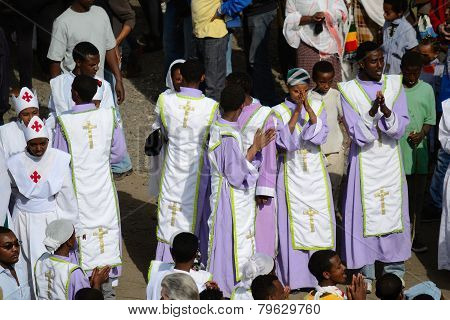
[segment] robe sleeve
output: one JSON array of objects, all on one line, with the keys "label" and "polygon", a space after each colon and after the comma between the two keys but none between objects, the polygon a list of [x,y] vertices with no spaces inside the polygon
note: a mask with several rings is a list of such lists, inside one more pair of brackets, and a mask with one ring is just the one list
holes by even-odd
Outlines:
[{"label": "robe sleeve", "polygon": [[0,226],[4,226],[8,216],[9,212],[8,207],[11,194],[11,183],[9,174],[7,174],[7,170],[5,158],[3,153],[3,149],[0,149],[0,194],[2,195],[0,198]]},{"label": "robe sleeve", "polygon": [[288,124],[284,124],[280,119],[277,119],[277,130],[276,143],[278,148],[283,149],[287,151],[294,151],[299,149],[299,135],[296,129],[292,134],[290,131],[289,126]]},{"label": "robe sleeve", "polygon": [[[276,153],[276,141],[274,140],[262,150],[262,156],[261,165],[259,169],[259,177],[256,190],[256,195],[260,195],[264,196],[275,197],[276,179],[277,170]],[[272,114],[267,120],[264,129],[266,131],[275,127],[275,118]]]},{"label": "robe sleeve", "polygon": [[110,159],[111,164],[116,164],[122,161],[122,160],[126,154],[126,143],[124,134],[122,128],[119,126],[117,124],[114,130],[111,148],[111,152]]},{"label": "robe sleeve", "polygon": [[403,87],[399,96],[392,110],[391,116],[388,118],[382,117],[378,122],[378,128],[389,136],[397,140],[398,140],[404,135],[406,127],[409,123],[409,118],[407,106],[407,101],[406,96]]},{"label": "robe sleeve", "polygon": [[90,288],[90,283],[88,277],[84,274],[80,268],[78,268],[72,272],[70,279],[68,291],[68,296],[69,300],[75,300],[75,296],[77,292],[81,289],[86,288]]},{"label": "robe sleeve", "polygon": [[56,194],[57,211],[58,219],[68,219],[72,221],[75,227],[76,235],[80,227],[78,211],[77,200],[73,184],[72,177],[71,169],[68,165],[67,167],[61,190]]},{"label": "robe sleeve", "polygon": [[320,145],[326,143],[327,137],[329,130],[327,123],[327,117],[326,112],[327,111],[323,110],[320,115],[317,119],[317,123],[312,125],[309,120],[305,125],[302,131],[301,136],[301,140],[308,141],[316,145]]},{"label": "robe sleeve", "polygon": [[58,122],[56,125],[55,132],[55,134],[53,138],[53,148],[58,149],[67,153],[69,153],[68,149],[68,145],[66,140],[62,132],[61,126]]},{"label": "robe sleeve", "polygon": [[342,95],[341,100],[343,112],[344,119],[347,129],[349,135],[352,141],[361,147],[378,139],[378,134],[375,126],[368,127],[363,120],[350,105]]},{"label": "robe sleeve", "polygon": [[446,100],[443,104],[443,113],[439,126],[439,140],[441,144],[442,147],[446,153],[450,153],[450,113],[448,112],[450,105],[450,100]]},{"label": "robe sleeve", "polygon": [[259,176],[258,169],[261,160],[255,159],[251,164],[242,153],[237,142],[234,137],[223,136],[221,145],[213,151],[217,162],[224,177],[229,183],[229,184],[238,189],[246,189],[255,186]]},{"label": "robe sleeve", "polygon": [[115,107],[115,103],[114,99],[113,92],[110,85],[107,81],[103,80],[105,81],[102,82],[104,86],[105,84],[105,89],[103,95],[101,103],[103,106],[108,108],[111,107]]},{"label": "robe sleeve", "polygon": [[302,15],[299,11],[298,13],[295,3],[295,0],[287,0],[286,5],[285,14],[286,16],[283,27],[283,34],[288,44],[292,47],[296,49],[298,48],[301,42],[301,38],[299,33],[301,28],[300,22]]}]

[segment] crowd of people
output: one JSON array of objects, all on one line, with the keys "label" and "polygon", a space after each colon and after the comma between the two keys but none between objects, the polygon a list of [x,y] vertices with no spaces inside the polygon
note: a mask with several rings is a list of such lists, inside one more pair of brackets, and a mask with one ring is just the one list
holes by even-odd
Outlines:
[{"label": "crowd of people", "polygon": [[[450,270],[450,205],[447,169],[450,163],[450,128],[449,83],[450,3],[445,0],[418,1],[388,0],[317,0],[190,0],[155,1],[140,1],[150,28],[149,34],[137,40],[130,34],[136,22],[129,1],[104,1],[74,0],[55,18],[47,48],[44,37],[35,36],[49,74],[51,92],[48,102],[49,118],[42,119],[36,90],[31,87],[32,31],[41,28],[29,8],[5,4],[11,15],[21,18],[4,26],[0,21],[0,75],[1,112],[6,112],[9,95],[18,119],[0,126],[0,297],[7,299],[69,300],[76,299],[113,299],[122,272],[122,250],[119,200],[114,183],[132,173],[119,107],[126,97],[122,77],[138,72],[135,46],[147,46],[149,51],[163,47],[167,89],[159,95],[155,107],[156,117],[144,147],[151,160],[150,192],[157,200],[156,258],[149,262],[146,295],[149,300],[201,299],[206,300],[283,300],[300,291],[307,300],[363,300],[373,291],[379,299],[443,299],[441,292],[430,280],[405,290],[405,263],[412,255],[428,251],[421,221],[440,218],[438,269]],[[286,98],[278,97],[271,65],[273,21],[279,22],[278,56],[287,89]],[[240,34],[242,28],[247,71],[234,69],[230,34]],[[10,46],[19,52],[20,88],[9,88]]]}]

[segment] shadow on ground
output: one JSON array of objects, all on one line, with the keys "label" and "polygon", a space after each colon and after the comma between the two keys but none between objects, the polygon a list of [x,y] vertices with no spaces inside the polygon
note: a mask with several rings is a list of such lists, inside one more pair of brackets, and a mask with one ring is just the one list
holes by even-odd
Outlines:
[{"label": "shadow on ground", "polygon": [[121,212],[121,219],[123,242],[131,259],[146,280],[148,270],[149,262],[154,259],[157,243],[155,231],[157,222],[156,215],[156,205],[133,198],[131,194],[120,191],[118,193]]}]

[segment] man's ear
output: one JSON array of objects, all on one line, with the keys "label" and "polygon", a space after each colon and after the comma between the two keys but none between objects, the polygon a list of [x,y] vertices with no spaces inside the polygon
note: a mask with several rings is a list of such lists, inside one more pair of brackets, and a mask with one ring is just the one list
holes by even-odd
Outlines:
[{"label": "man's ear", "polygon": [[200,82],[204,82],[205,80],[205,75],[203,74],[200,80]]},{"label": "man's ear", "polygon": [[330,272],[326,271],[322,274],[324,278],[324,279],[328,280],[332,277],[331,276]]}]

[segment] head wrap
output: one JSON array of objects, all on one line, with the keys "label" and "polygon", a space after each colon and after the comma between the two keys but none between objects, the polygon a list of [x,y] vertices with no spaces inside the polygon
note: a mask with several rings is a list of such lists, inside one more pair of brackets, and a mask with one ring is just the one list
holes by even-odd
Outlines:
[{"label": "head wrap", "polygon": [[187,62],[183,59],[176,59],[178,60],[173,61],[169,67],[166,77],[166,87],[170,89],[173,92],[175,92],[175,89],[173,84],[172,73],[172,68],[175,64],[179,63],[183,63]]},{"label": "head wrap", "polygon": [[37,96],[36,92],[34,92],[26,87],[23,87],[20,91],[19,95],[16,97],[13,93],[12,98],[13,102],[15,111],[16,111],[17,115],[22,111],[25,109],[30,108],[35,108],[39,109],[39,105]]},{"label": "head wrap", "polygon": [[52,253],[55,251],[71,237],[74,231],[74,227],[71,220],[65,219],[59,219],[53,221],[47,225],[45,233],[46,237],[43,242],[48,251]]},{"label": "head wrap", "polygon": [[288,71],[287,76],[287,84],[290,86],[294,86],[300,84],[309,84],[310,78],[310,77],[309,73],[305,70],[301,68],[293,68]]},{"label": "head wrap", "polygon": [[267,275],[273,270],[274,266],[274,259],[267,255],[260,253],[256,253],[243,265],[242,270],[242,282],[246,287],[250,288],[252,282],[257,276],[262,275]]},{"label": "head wrap", "polygon": [[37,116],[33,116],[28,125],[25,129],[25,138],[27,142],[33,139],[40,138],[45,138],[49,139],[49,137],[47,129],[43,121]]}]

